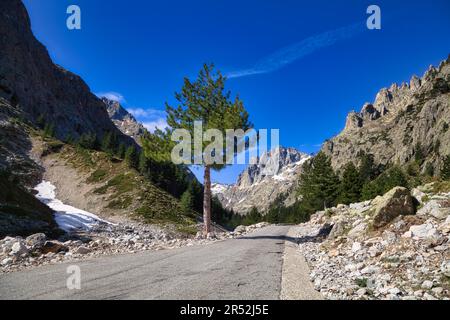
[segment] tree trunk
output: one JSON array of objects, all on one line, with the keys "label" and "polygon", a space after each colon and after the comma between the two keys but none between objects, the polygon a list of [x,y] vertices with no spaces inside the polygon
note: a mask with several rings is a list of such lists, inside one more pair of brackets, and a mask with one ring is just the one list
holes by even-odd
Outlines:
[{"label": "tree trunk", "polygon": [[204,229],[204,233],[206,237],[211,231],[211,178],[210,174],[211,170],[209,166],[205,166],[204,179],[204,194],[203,211]]}]

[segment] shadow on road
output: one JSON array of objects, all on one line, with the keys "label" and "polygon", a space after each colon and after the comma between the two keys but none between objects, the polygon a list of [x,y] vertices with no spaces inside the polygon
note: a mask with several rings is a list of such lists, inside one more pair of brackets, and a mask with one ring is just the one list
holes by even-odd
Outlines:
[{"label": "shadow on road", "polygon": [[299,242],[299,238],[292,237],[286,236],[245,236],[237,238],[239,240],[258,240],[263,239],[276,240],[289,241],[293,243],[298,244]]},{"label": "shadow on road", "polygon": [[297,244],[311,242],[322,242],[330,233],[333,227],[333,225],[326,224],[320,229],[316,235],[297,237],[292,237],[283,235],[281,236],[244,236],[236,239],[254,240],[261,239],[267,239],[287,241]]}]

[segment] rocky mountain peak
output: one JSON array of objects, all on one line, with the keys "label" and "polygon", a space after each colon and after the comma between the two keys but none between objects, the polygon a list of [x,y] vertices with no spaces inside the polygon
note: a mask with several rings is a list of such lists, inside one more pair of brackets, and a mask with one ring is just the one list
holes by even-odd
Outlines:
[{"label": "rocky mountain peak", "polygon": [[[258,158],[256,163],[247,167],[240,175],[236,184],[232,185],[214,184],[212,187],[212,193],[217,197],[224,207],[231,209],[238,213],[245,214],[254,207],[261,211],[265,211],[281,194],[289,193],[294,186],[301,172],[303,163],[311,157],[293,148],[279,147],[265,153]],[[288,198],[285,203],[292,203],[296,199]]]},{"label": "rocky mountain peak", "polygon": [[237,185],[243,187],[250,186],[272,176],[278,175],[288,167],[296,164],[309,157],[309,156],[293,148],[279,147],[265,153],[258,159],[256,164],[251,165],[239,176]]},{"label": "rocky mountain peak", "polygon": [[439,169],[442,156],[450,154],[450,145],[444,142],[450,141],[450,131],[446,129],[450,122],[450,58],[441,62],[438,68],[430,66],[421,78],[414,75],[408,83],[394,84],[387,88],[381,89],[377,95],[374,102],[364,104],[360,112],[353,111],[349,113],[344,130],[337,136],[325,143],[322,150],[332,158],[332,162],[335,169],[339,169],[347,163],[358,159],[358,154],[365,153],[373,154],[376,162],[382,164],[394,163],[403,164],[407,162],[414,156],[417,146],[421,146],[426,157],[423,167],[431,165],[437,173]]},{"label": "rocky mountain peak", "polygon": [[101,99],[106,106],[106,109],[110,118],[116,126],[122,133],[131,137],[140,145],[140,138],[145,134],[146,130],[144,126],[136,120],[136,118],[123,107],[119,102],[102,97]]}]

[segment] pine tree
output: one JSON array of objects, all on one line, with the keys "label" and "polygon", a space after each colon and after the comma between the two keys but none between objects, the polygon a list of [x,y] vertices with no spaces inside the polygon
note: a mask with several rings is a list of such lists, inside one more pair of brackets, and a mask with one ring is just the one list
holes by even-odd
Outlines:
[{"label": "pine tree", "polygon": [[190,186],[182,195],[180,201],[181,207],[186,211],[190,211],[194,210],[194,192],[192,186]]},{"label": "pine tree", "polygon": [[372,181],[367,183],[363,186],[362,197],[363,200],[369,200],[374,198],[379,195],[382,195],[394,188],[398,186],[407,188],[409,185],[406,177],[401,168],[394,166],[381,174],[377,178]]},{"label": "pine tree", "polygon": [[77,146],[87,149],[96,149],[97,145],[98,147],[97,139],[96,135],[93,133],[83,133],[80,137],[77,144],[79,145]]},{"label": "pine tree", "polygon": [[119,146],[117,152],[117,157],[121,159],[124,159],[125,154],[126,150],[126,147],[124,143],[122,141]]},{"label": "pine tree", "polygon": [[445,180],[450,180],[450,155],[446,156],[443,161],[443,166],[441,172],[441,177]]},{"label": "pine tree", "polygon": [[377,174],[377,170],[374,163],[374,157],[372,154],[368,154],[364,153],[361,157],[361,163],[359,168],[360,178],[363,183],[373,180],[376,176]]},{"label": "pine tree", "polygon": [[44,137],[53,137],[55,135],[55,131],[54,124],[51,124],[47,123],[44,128]]},{"label": "pine tree", "polygon": [[243,220],[243,224],[246,225],[252,225],[258,223],[262,221],[262,216],[261,214],[256,207],[253,207],[247,214],[244,218]]},{"label": "pine tree", "polygon": [[141,174],[145,175],[147,173],[148,167],[148,160],[146,156],[144,151],[141,151],[139,154],[139,159],[138,170]]},{"label": "pine tree", "polygon": [[359,201],[361,197],[363,183],[362,183],[360,174],[354,164],[350,161],[344,168],[340,189],[339,202],[345,204],[355,203]]},{"label": "pine tree", "polygon": [[136,168],[137,164],[137,159],[136,148],[133,146],[129,146],[126,151],[125,154],[125,161],[128,165],[128,166],[132,168]]},{"label": "pine tree", "polygon": [[107,153],[111,153],[113,148],[112,136],[112,132],[109,131],[103,135],[103,137],[101,145],[101,150]]},{"label": "pine tree", "polygon": [[415,148],[414,159],[415,157],[415,162],[420,166],[422,165],[425,159],[425,155],[424,150],[420,143],[417,143]]},{"label": "pine tree", "polygon": [[300,183],[299,193],[303,197],[302,202],[303,210],[308,213],[320,210],[335,205],[338,196],[340,183],[339,178],[334,171],[331,165],[331,160],[323,152],[319,152],[312,160],[311,163],[304,166],[304,171]]},{"label": "pine tree", "polygon": [[396,166],[395,166],[388,170],[388,178],[385,185],[384,192],[386,192],[398,186],[407,188],[408,186],[408,182],[406,177],[404,173],[400,167]]},{"label": "pine tree", "polygon": [[[206,130],[213,129],[219,130],[223,135],[224,139],[222,142],[225,150],[215,150],[216,154],[225,156],[226,136],[226,130],[232,130],[241,129],[245,131],[252,126],[248,121],[248,114],[245,109],[242,101],[237,97],[231,101],[231,93],[225,91],[225,77],[219,72],[214,70],[214,66],[205,64],[199,74],[197,79],[193,82],[186,78],[184,84],[180,93],[176,93],[175,97],[178,102],[178,107],[172,107],[166,103],[166,109],[168,116],[167,121],[171,130],[182,129],[187,129],[193,138],[195,136],[193,123],[199,120],[202,124],[202,135]],[[203,204],[204,226],[204,234],[211,233],[211,169],[216,170],[221,170],[226,166],[226,162],[223,157],[221,163],[214,162],[210,163],[207,158],[212,155],[205,152],[205,148],[211,143],[207,140],[202,147],[202,159],[190,159],[195,161],[202,160],[204,171],[204,199]],[[161,140],[169,140],[163,135]],[[171,131],[167,129],[167,137]],[[162,145],[167,147],[168,143]],[[170,145],[167,149],[171,150]]]}]

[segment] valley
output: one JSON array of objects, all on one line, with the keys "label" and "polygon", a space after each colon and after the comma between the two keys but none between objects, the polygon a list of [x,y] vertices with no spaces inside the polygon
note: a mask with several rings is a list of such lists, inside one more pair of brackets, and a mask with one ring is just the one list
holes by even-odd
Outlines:
[{"label": "valley", "polygon": [[[228,91],[229,80],[213,63],[205,63],[196,76],[183,77],[176,71],[181,89],[165,104],[166,110],[148,110],[166,117],[157,121],[165,126],[155,129],[135,114],[124,98],[114,100],[95,94],[81,77],[61,67],[34,34],[27,8],[21,0],[0,1],[0,300],[154,299],[197,300],[450,300],[450,55],[421,75],[413,75],[410,81],[380,89],[373,100],[342,119],[342,129],[310,154],[286,145],[266,151],[247,165],[233,184],[223,184],[210,178],[228,166],[222,161],[227,151],[237,158],[240,146],[250,144],[244,137],[232,138],[224,148],[225,132],[255,130],[255,106],[248,106],[237,92]],[[184,161],[174,161],[173,150],[182,145],[177,129],[202,142],[189,146],[177,155]],[[81,288],[73,291],[67,287],[67,269],[77,266],[82,274]],[[288,118],[298,116],[281,110],[276,118],[263,120],[284,125]],[[298,147],[306,137],[299,135],[287,139]],[[315,99],[325,99],[326,94],[322,92]],[[308,86],[298,91],[306,96]],[[192,167],[193,162],[200,168],[201,174]],[[338,77],[325,70],[326,77]],[[390,79],[388,67],[384,79]],[[124,83],[135,79],[121,79]]]}]

